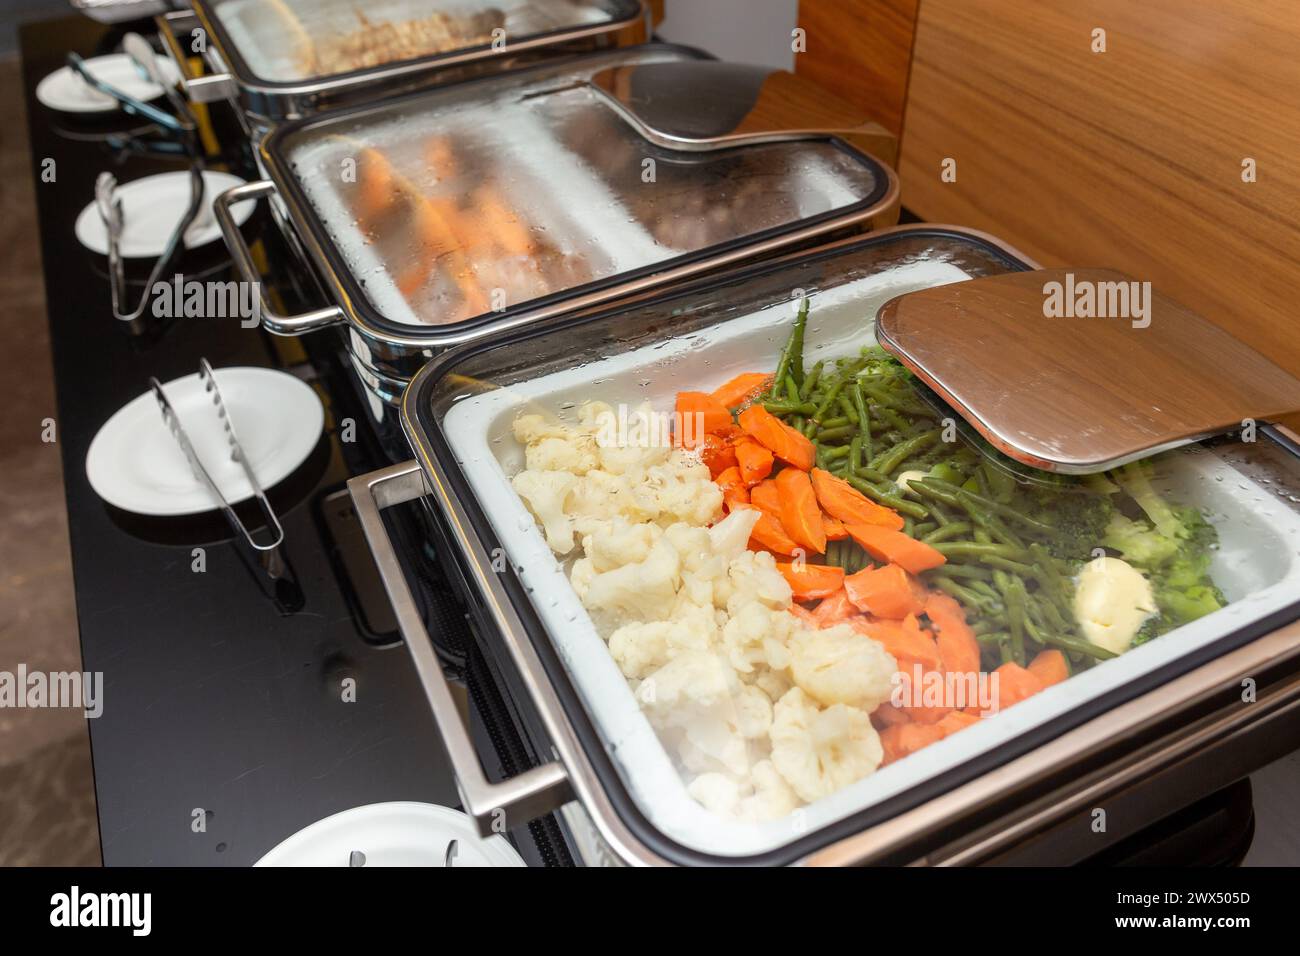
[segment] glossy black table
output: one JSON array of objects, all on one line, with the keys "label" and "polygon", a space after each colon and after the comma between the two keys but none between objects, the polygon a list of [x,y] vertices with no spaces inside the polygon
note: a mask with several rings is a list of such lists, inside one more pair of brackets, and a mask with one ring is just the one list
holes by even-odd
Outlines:
[{"label": "glossy black table", "polygon": [[[119,38],[91,20],[71,18],[27,26],[20,33],[58,401],[58,443],[63,461],[84,669],[103,673],[103,714],[89,725],[105,865],[248,865],[290,834],[324,816],[354,806],[382,801],[415,800],[457,806],[458,800],[437,733],[404,647],[372,644],[342,585],[325,519],[328,498],[355,471],[386,464],[373,449],[341,446],[338,431],[340,390],[298,346],[224,318],[179,319],[154,340],[136,340],[112,318],[104,261],[76,243],[72,223],[90,199],[96,174],[111,168],[121,182],[181,166],[177,161],[136,155],[122,162],[104,142],[99,124],[70,123],[36,103],[35,83],[62,63],[69,48],[91,56]],[[218,367],[240,365],[286,368],[311,382],[327,407],[326,434],[309,463],[274,493],[286,535],[285,551],[302,592],[302,610],[282,614],[220,519],[194,522],[137,519],[104,505],[88,485],[83,462],[92,437],[116,409],[146,390],[149,375],[164,381],[194,372],[202,355]],[[217,261],[209,279],[229,279],[219,243],[177,263],[183,272]],[[205,548],[206,571],[192,571],[192,548]],[[54,160],[55,182],[40,179],[45,159]],[[355,683],[355,702],[345,701],[348,678]]]}]

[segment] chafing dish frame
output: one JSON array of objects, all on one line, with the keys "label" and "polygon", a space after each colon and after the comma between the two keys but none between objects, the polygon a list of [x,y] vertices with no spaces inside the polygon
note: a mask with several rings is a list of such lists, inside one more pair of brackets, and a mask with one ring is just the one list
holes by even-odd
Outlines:
[{"label": "chafing dish frame", "polygon": [[[897,222],[899,206],[899,182],[895,171],[885,163],[831,135],[806,140],[828,142],[863,163],[878,180],[872,194],[854,204],[801,220],[796,227],[776,227],[555,293],[448,326],[417,327],[388,322],[372,304],[333,243],[281,148],[284,139],[314,125],[383,109],[428,95],[427,90],[288,122],[269,130],[258,146],[259,164],[269,178],[234,187],[214,199],[213,209],[236,267],[244,281],[259,282],[260,274],[230,210],[243,200],[270,198],[304,250],[330,304],[299,315],[280,315],[269,302],[262,301],[262,325],[273,334],[293,336],[337,325],[348,325],[352,360],[372,391],[389,404],[396,404],[403,388],[436,353],[576,311],[588,309],[668,286],[723,267],[772,256],[851,233],[876,229]],[[688,47],[658,43],[653,46],[702,58],[707,55]],[[460,87],[496,80],[500,77],[482,77]]]},{"label": "chafing dish frame", "polygon": [[[607,0],[626,9],[616,18],[597,24],[575,26],[529,35],[496,51],[489,43],[312,79],[277,81],[260,78],[251,70],[207,0],[190,0],[192,9],[165,13],[154,18],[164,47],[177,66],[185,93],[197,104],[229,99],[246,118],[254,120],[249,129],[303,117],[349,103],[368,102],[418,86],[440,85],[525,66],[550,56],[642,42],[649,37],[649,8],[640,0]],[[205,32],[208,48],[199,56],[213,72],[202,74],[194,72],[175,34],[197,29]]]},{"label": "chafing dish frame", "polygon": [[[774,865],[969,864],[1013,857],[1020,843],[1042,836],[1153,774],[1172,773],[1232,754],[1232,766],[1246,774],[1281,753],[1258,747],[1254,764],[1239,745],[1242,733],[1300,722],[1300,600],[1225,634],[1211,644],[1077,707],[1055,723],[1034,728],[921,784],[772,850],[746,857],[717,856],[684,847],[655,827],[635,804],[513,569],[495,570],[491,556],[500,541],[461,474],[443,465],[456,458],[431,423],[427,390],[468,355],[492,346],[481,341],[443,354],[423,368],[405,391],[400,417],[416,459],[351,479],[348,487],[449,753],[467,811],[486,834],[503,813],[511,826],[574,799],[580,800],[601,837],[623,862],[635,865]],[[426,496],[432,501],[443,531],[457,551],[454,561],[472,612],[496,645],[487,648],[511,670],[550,739],[555,759],[499,784],[486,783],[383,525],[381,509]],[[677,286],[636,302],[592,311],[514,336],[515,342],[645,305],[745,281],[792,264],[814,262],[901,235],[955,237],[979,242],[1015,269],[1036,268],[1036,263],[989,235],[957,226],[899,226]],[[1259,432],[1285,452],[1300,459],[1300,439],[1281,427],[1263,426]],[[1257,681],[1257,699],[1244,704],[1241,683],[1247,676]],[[1129,833],[1121,826],[1094,846],[1096,853]]]}]

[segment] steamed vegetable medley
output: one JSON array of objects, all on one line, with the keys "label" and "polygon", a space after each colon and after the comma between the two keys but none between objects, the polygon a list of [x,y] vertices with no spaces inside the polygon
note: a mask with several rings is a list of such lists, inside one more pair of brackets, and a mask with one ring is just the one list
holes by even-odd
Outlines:
[{"label": "steamed vegetable medley", "polygon": [[779,818],[1082,670],[1220,607],[1225,601],[1207,574],[1217,536],[1200,511],[1175,505],[1156,491],[1148,462],[1081,479],[1031,473],[961,438],[898,362],[874,346],[851,358],[804,365],[805,302],[774,372],[744,373],[711,392],[681,392],[668,430],[664,414],[643,405],[630,415],[594,401],[581,408],[576,426],[524,414],[513,427],[526,449],[526,467],[513,481],[557,555],[570,560],[569,579],[696,800],[717,813],[751,822]]}]

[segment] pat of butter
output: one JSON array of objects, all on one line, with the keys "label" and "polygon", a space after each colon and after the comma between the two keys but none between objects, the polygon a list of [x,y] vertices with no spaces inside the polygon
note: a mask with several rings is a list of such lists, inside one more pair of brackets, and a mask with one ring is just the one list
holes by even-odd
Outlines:
[{"label": "pat of butter", "polygon": [[1123,560],[1113,557],[1100,557],[1084,565],[1077,578],[1074,599],[1074,613],[1083,636],[1092,643],[1118,654],[1125,652],[1146,619],[1157,610],[1151,585],[1141,573]]},{"label": "pat of butter", "polygon": [[906,492],[918,494],[911,489],[910,484],[911,480],[924,479],[928,477],[928,473],[920,470],[909,470],[903,472],[896,476],[895,481],[896,485],[901,489]]}]

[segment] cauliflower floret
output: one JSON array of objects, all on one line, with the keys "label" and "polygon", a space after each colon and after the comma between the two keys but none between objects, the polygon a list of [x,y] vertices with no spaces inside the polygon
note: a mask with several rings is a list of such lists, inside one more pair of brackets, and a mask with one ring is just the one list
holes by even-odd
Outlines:
[{"label": "cauliflower floret", "polygon": [[778,701],[793,687],[793,683],[785,670],[766,669],[753,676],[752,685],[761,689],[773,703]]},{"label": "cauliflower floret", "polygon": [[586,595],[592,580],[597,573],[589,559],[581,558],[574,562],[570,572],[570,583],[578,597],[585,603]]},{"label": "cauliflower floret", "polygon": [[752,794],[742,798],[732,814],[740,819],[749,822],[762,822],[779,819],[787,816],[800,806],[802,802],[769,760],[757,762],[751,769]]},{"label": "cauliflower floret", "polygon": [[580,409],[580,421],[593,432],[602,469],[616,474],[639,475],[649,468],[667,460],[671,451],[671,437],[666,417],[656,413],[647,402],[621,418],[607,405],[592,402]]},{"label": "cauliflower floret", "polygon": [[631,620],[652,621],[665,619],[674,609],[680,569],[680,560],[676,551],[666,540],[659,538],[649,550],[644,560],[627,564],[609,571],[596,573],[589,582],[583,600],[587,608],[600,610],[612,615],[622,615]]},{"label": "cauliflower floret", "polygon": [[582,541],[585,556],[591,560],[594,569],[598,572],[607,572],[628,564],[643,562],[664,532],[655,524],[629,523],[625,517],[620,516],[608,522],[603,522],[599,529],[585,535]]},{"label": "cauliflower floret", "polygon": [[561,422],[550,420],[539,414],[525,414],[517,417],[512,424],[513,435],[521,444],[530,445],[548,438],[568,439],[576,435],[575,431]]},{"label": "cauliflower floret", "polygon": [[650,518],[641,509],[626,477],[599,470],[592,470],[576,480],[565,509],[581,525],[583,519],[594,519],[609,520],[621,515],[632,521],[642,521]]},{"label": "cauliflower floret", "polygon": [[617,629],[609,638],[610,654],[628,679],[640,680],[663,666],[683,651],[707,651],[713,642],[717,628],[712,612],[704,607],[680,608],[671,620],[628,623]]},{"label": "cauliflower floret", "polygon": [[666,526],[678,521],[697,526],[707,526],[720,516],[722,503],[722,491],[712,480],[707,467],[678,451],[666,463],[646,468],[644,481],[636,486],[635,493],[641,509]]},{"label": "cauliflower floret", "polygon": [[752,602],[740,607],[738,611],[730,616],[722,631],[722,645],[733,667],[742,674],[750,674],[757,667],[769,667],[779,670],[789,666],[790,658],[786,643],[792,628],[790,623],[793,619],[783,611],[776,611],[762,604]]},{"label": "cauliflower floret", "polygon": [[574,541],[572,522],[564,513],[565,500],[578,479],[570,473],[561,471],[522,471],[511,481],[514,489],[541,523],[545,532],[548,546],[557,554],[566,555],[573,549]]},{"label": "cauliflower floret", "polygon": [[744,775],[755,758],[747,734],[761,738],[766,722],[770,720],[753,688],[745,687],[725,659],[709,651],[685,651],[638,684],[636,696],[651,723],[659,730],[681,730],[685,734],[678,751],[687,769],[697,771],[722,770],[737,776]]},{"label": "cauliflower floret", "polygon": [[865,636],[845,623],[819,630],[812,630],[800,627],[789,643],[791,658],[791,673],[795,684],[823,705],[846,704],[869,713],[891,696],[893,674],[897,671],[897,662],[879,643]]},{"label": "cauliflower floret", "polygon": [[775,610],[783,610],[789,606],[792,600],[791,588],[786,580],[776,568],[775,560],[770,553],[745,551],[729,563],[727,582],[719,582],[719,586],[715,587],[715,602],[719,601],[731,613],[735,613],[748,604],[758,602]]},{"label": "cauliflower floret", "polygon": [[742,786],[726,774],[715,772],[707,772],[699,775],[688,786],[688,794],[708,810],[721,816],[728,817],[735,817],[741,804]]},{"label": "cauliflower floret", "polygon": [[757,509],[745,508],[734,511],[708,530],[714,555],[729,563],[746,551],[753,527],[759,519],[760,513]]},{"label": "cauliflower floret", "polygon": [[590,436],[572,434],[565,438],[548,436],[528,444],[525,451],[526,469],[533,470],[566,471],[580,476],[599,465],[595,442]]},{"label": "cauliflower floret", "polygon": [[800,798],[810,803],[822,798],[870,774],[878,767],[883,755],[881,743],[867,713],[840,703],[823,710],[797,686],[775,704],[771,733],[773,765]]}]

